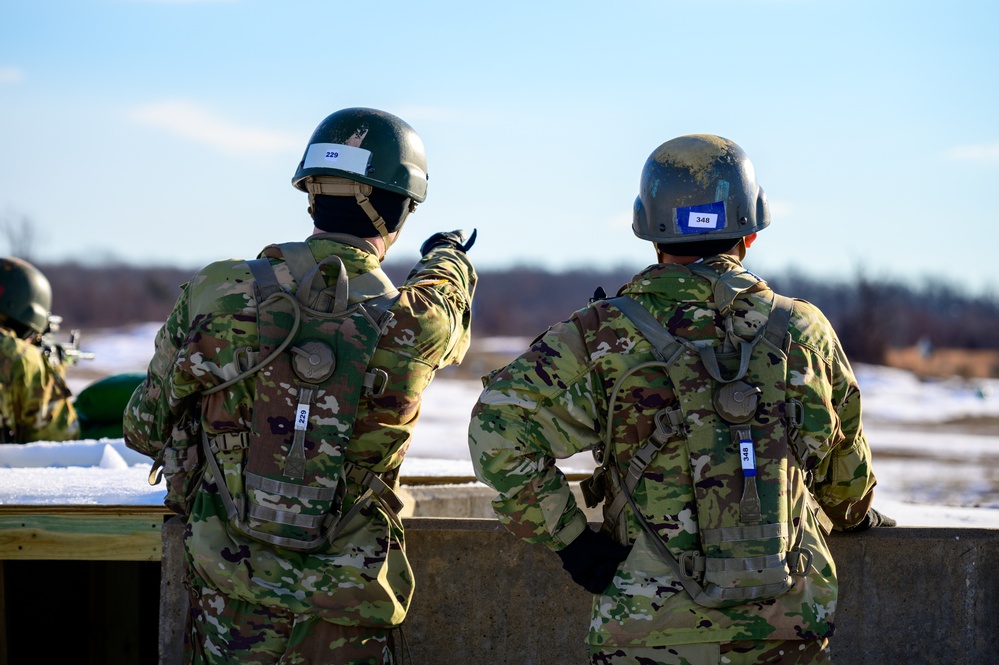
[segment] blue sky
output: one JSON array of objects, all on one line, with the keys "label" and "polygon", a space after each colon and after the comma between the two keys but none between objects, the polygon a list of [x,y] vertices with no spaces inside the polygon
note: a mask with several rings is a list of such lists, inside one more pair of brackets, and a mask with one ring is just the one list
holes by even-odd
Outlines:
[{"label": "blue sky", "polygon": [[606,3],[553,1],[527,3],[286,1],[0,0],[0,220],[31,219],[36,260],[118,261],[198,267],[217,258],[254,256],[267,243],[301,239],[311,230],[304,197],[289,182],[315,125],[339,107],[370,106],[393,112],[412,124],[427,145],[430,179],[428,200],[410,221],[390,257],[415,259],[420,242],[435,230],[478,227],[479,239],[471,254],[482,268],[527,265],[554,268],[623,266],[639,270],[654,259],[651,246],[630,234],[630,218],[643,162],[659,144],[681,134],[714,132],[744,147],[772,204],[773,222],[754,246],[746,263],[763,274],[792,266],[812,275],[848,280],[859,271],[872,278],[946,282],[974,293],[999,294],[994,255],[999,234],[999,104],[999,4],[984,1],[722,0]]}]

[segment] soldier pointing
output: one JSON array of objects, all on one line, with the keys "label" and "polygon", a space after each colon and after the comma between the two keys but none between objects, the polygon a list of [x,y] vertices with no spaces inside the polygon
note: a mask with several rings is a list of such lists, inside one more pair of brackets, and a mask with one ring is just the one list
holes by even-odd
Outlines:
[{"label": "soldier pointing", "polygon": [[187,285],[158,336],[147,379],[134,394],[124,417],[127,445],[154,458],[168,481],[167,504],[185,517],[186,582],[190,599],[186,650],[188,663],[392,663],[390,632],[404,621],[414,589],[394,487],[420,411],[421,393],[440,368],[461,361],[468,347],[475,272],[466,254],[475,239],[461,231],[435,233],[421,246],[422,257],[398,289],[379,267],[407,219],[427,195],[427,168],[423,144],[413,128],[396,116],[375,109],[351,108],[332,113],[315,129],[292,183],[307,194],[314,231],[304,242],[270,245],[254,260],[217,261],[198,272]]}]

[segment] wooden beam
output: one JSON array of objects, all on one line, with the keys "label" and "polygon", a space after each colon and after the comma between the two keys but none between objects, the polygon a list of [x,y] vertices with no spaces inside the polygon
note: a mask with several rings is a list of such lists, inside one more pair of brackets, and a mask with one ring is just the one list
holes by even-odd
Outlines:
[{"label": "wooden beam", "polygon": [[162,526],[164,513],[128,511],[68,509],[64,507],[49,508],[48,513],[36,510],[26,511],[20,514],[0,513],[0,559],[57,560],[160,561],[162,553]]}]

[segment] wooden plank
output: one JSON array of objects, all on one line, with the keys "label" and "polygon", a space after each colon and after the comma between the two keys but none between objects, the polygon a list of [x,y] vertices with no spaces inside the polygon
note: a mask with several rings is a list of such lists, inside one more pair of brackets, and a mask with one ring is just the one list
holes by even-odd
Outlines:
[{"label": "wooden plank", "polygon": [[0,516],[9,515],[37,514],[60,515],[108,515],[112,516],[127,515],[159,516],[161,517],[174,514],[165,507],[158,505],[111,505],[89,504],[55,505],[47,504],[0,504]]},{"label": "wooden plank", "polygon": [[160,561],[162,553],[162,515],[111,513],[88,514],[84,512],[73,514],[42,514],[33,512],[19,515],[0,514],[0,559]]}]

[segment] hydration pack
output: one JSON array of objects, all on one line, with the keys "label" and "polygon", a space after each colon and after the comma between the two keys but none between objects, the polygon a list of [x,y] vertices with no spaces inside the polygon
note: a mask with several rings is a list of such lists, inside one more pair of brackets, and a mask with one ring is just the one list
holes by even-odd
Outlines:
[{"label": "hydration pack", "polygon": [[[759,289],[760,280],[747,271],[733,271],[720,276],[708,266],[696,265],[687,267],[712,282],[718,307],[726,322],[727,349],[715,340],[693,341],[674,336],[638,302],[625,296],[607,300],[625,314],[653,347],[655,361],[636,366],[619,378],[610,397],[606,434],[597,469],[582,485],[587,505],[593,507],[606,499],[604,528],[623,541],[627,536],[621,513],[628,504],[666,563],[696,603],[709,607],[726,607],[776,598],[792,588],[795,577],[808,573],[812,554],[802,546],[801,514],[791,515],[796,500],[808,489],[789,487],[789,465],[795,464],[796,451],[791,442],[803,415],[800,403],[786,398],[787,357],[790,341],[788,330],[794,300],[775,294],[769,318],[751,341],[734,335],[731,307],[738,294]],[[700,549],[674,553],[646,520],[632,496],[648,465],[666,446],[684,446],[689,459]],[[655,414],[655,433],[634,451],[624,475],[612,461],[611,421],[618,391],[628,375],[651,365],[660,365],[670,378],[677,400]]]},{"label": "hydration pack", "polygon": [[[345,266],[337,256],[329,256],[317,264],[306,242],[277,245],[298,285],[295,294],[282,288],[267,257],[248,262],[256,286],[259,350],[245,350],[247,369],[235,377],[202,393],[202,409],[216,434],[212,436],[202,430],[202,451],[227,511],[229,529],[244,536],[285,549],[308,552],[321,550],[336,536],[337,528],[371,500],[378,500],[393,513],[402,508],[389,487],[376,474],[347,463],[345,453],[352,436],[362,394],[378,396],[385,389],[388,377],[384,370],[368,368],[380,337],[392,316],[388,310],[399,294],[380,269],[352,279],[353,295],[349,293]],[[255,388],[251,422],[245,423],[233,414],[228,422],[217,421],[209,401],[222,398],[227,387],[252,378]],[[340,269],[335,287],[327,287],[321,269],[331,263]],[[361,496],[347,496],[348,480],[362,491]],[[345,503],[350,506],[348,515],[343,514]]]}]

